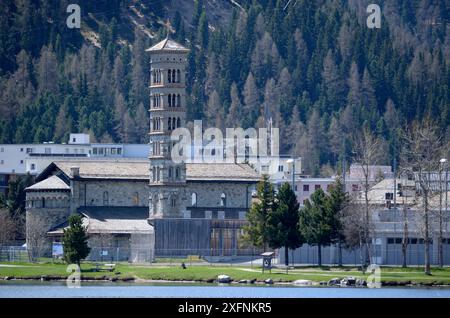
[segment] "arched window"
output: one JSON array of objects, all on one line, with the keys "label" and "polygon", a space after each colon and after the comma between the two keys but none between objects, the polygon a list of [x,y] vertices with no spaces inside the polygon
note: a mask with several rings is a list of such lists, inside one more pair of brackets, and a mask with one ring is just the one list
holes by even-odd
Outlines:
[{"label": "arched window", "polygon": [[156,180],[156,167],[152,167],[152,179],[154,183]]},{"label": "arched window", "polygon": [[107,191],[104,191],[103,194],[103,204],[104,206],[108,206],[109,204],[109,195]]},{"label": "arched window", "polygon": [[168,94],[168,107],[172,107],[172,101],[171,94]]},{"label": "arched window", "polygon": [[176,127],[176,119],[174,116],[172,119],[172,126],[174,130]]},{"label": "arched window", "polygon": [[156,214],[157,212],[158,205],[159,201],[158,203],[159,200],[158,195],[155,194],[153,197],[152,203],[153,209],[153,213]]},{"label": "arched window", "polygon": [[181,127],[181,121],[179,117],[177,119],[177,128]]},{"label": "arched window", "polygon": [[153,69],[152,74],[153,83],[156,83],[157,79],[156,78],[156,71],[154,70]]},{"label": "arched window", "polygon": [[177,101],[176,105],[177,107],[181,107],[181,97],[179,93],[177,96]]},{"label": "arched window", "polygon": [[171,119],[169,116],[168,121],[168,129],[169,131],[172,130]]},{"label": "arched window", "polygon": [[175,207],[176,205],[176,196],[174,195],[172,195],[170,199],[170,203],[171,207]]},{"label": "arched window", "polygon": [[174,77],[176,77],[176,73],[175,70],[172,70],[172,83],[175,83],[176,82],[176,78]]},{"label": "arched window", "polygon": [[155,180],[160,181],[160,169],[161,168],[157,167],[157,179]]},{"label": "arched window", "polygon": [[220,199],[220,206],[225,207],[226,205],[226,194],[224,193],[222,193]]},{"label": "arched window", "polygon": [[192,206],[196,206],[197,204],[197,195],[194,191],[194,193],[192,193],[191,198],[191,204]]},{"label": "arched window", "polygon": [[171,75],[172,72],[169,68],[168,73],[168,83],[171,83],[172,76]]},{"label": "arched window", "polygon": [[176,95],[174,94],[172,94],[172,106],[175,107],[176,105]]},{"label": "arched window", "polygon": [[173,172],[172,168],[170,168],[172,167],[168,168],[168,175],[171,180],[173,173]]},{"label": "arched window", "polygon": [[179,179],[180,177],[180,169],[178,166],[176,169],[176,179]]},{"label": "arched window", "polygon": [[179,69],[177,71],[177,83],[180,83],[181,79],[181,73]]}]

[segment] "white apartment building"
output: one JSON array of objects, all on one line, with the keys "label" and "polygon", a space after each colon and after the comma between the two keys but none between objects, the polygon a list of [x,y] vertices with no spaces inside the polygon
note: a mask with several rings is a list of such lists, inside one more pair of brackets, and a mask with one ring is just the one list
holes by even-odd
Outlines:
[{"label": "white apartment building", "polygon": [[110,158],[148,158],[149,148],[148,144],[126,144],[104,143],[90,143],[89,134],[70,134],[68,143],[57,144],[52,142],[45,142],[41,144],[0,144],[0,193],[4,193],[8,186],[8,182],[11,176],[16,175],[22,175],[29,173],[32,175],[37,175],[52,162],[62,159],[69,159],[82,158],[80,159],[105,157]]}]

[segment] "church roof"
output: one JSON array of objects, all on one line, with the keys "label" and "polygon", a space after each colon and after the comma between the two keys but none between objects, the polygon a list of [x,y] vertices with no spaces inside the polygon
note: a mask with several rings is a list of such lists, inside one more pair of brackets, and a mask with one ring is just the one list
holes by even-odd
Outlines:
[{"label": "church roof", "polygon": [[168,38],[167,38],[162,41],[154,45],[145,51],[150,52],[164,51],[175,52],[187,52],[190,50],[178,43]]},{"label": "church roof", "polygon": [[47,190],[70,190],[70,187],[62,180],[58,177],[56,176],[52,176],[31,186],[26,188],[27,191],[40,190],[38,191]]},{"label": "church roof", "polygon": [[[83,226],[86,226],[88,234],[129,234],[150,234],[153,230],[152,226],[149,225],[147,221],[148,217],[148,207],[78,207],[78,212],[83,215]],[[68,223],[67,221],[50,230],[47,234],[55,234],[53,235],[63,234],[63,229],[68,227]]]},{"label": "church roof", "polygon": [[[91,159],[89,160],[73,160],[55,161],[42,172],[36,179],[41,180],[52,174],[52,171],[59,170],[69,178],[73,178],[71,171],[72,167],[79,167],[79,178],[90,179],[117,179],[143,181],[149,180],[149,160],[122,160],[118,159],[102,160],[97,160]],[[186,175],[187,181],[224,181],[247,182],[257,182],[260,178],[257,172],[247,164],[225,163],[186,163]]]}]

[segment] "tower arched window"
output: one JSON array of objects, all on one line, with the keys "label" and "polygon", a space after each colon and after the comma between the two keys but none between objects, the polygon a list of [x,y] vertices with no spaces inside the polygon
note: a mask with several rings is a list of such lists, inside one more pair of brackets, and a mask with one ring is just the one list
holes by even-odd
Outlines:
[{"label": "tower arched window", "polygon": [[170,199],[170,203],[171,207],[175,207],[176,205],[176,200],[177,202],[176,197],[175,195],[172,195]]},{"label": "tower arched window", "polygon": [[176,105],[177,107],[181,107],[181,96],[179,93],[177,96],[177,101]]},{"label": "tower arched window", "polygon": [[171,119],[169,116],[168,121],[168,129],[169,131],[172,130]]},{"label": "tower arched window", "polygon": [[172,72],[169,68],[168,73],[168,83],[171,83],[172,81],[171,82],[172,78]]},{"label": "tower arched window", "polygon": [[177,128],[181,127],[181,120],[179,116],[177,119]]},{"label": "tower arched window", "polygon": [[173,171],[172,167],[169,167],[168,170],[168,177],[171,179],[173,176]]},{"label": "tower arched window", "polygon": [[152,179],[154,183],[156,180],[156,167],[152,167]]},{"label": "tower arched window", "polygon": [[176,127],[176,119],[174,116],[172,119],[172,126],[174,130]]},{"label": "tower arched window", "polygon": [[172,106],[175,107],[176,105],[176,95],[174,94],[172,94]]},{"label": "tower arched window", "polygon": [[103,194],[103,204],[104,206],[108,206],[109,204],[109,193],[106,191],[104,191]]},{"label": "tower arched window", "polygon": [[172,70],[172,83],[176,83],[176,71],[174,70]]},{"label": "tower arched window", "polygon": [[156,83],[157,80],[156,75],[156,71],[154,70],[152,70],[152,77],[153,83]]},{"label": "tower arched window", "polygon": [[197,195],[194,191],[194,193],[192,193],[191,198],[191,204],[192,206],[196,206],[197,204]]},{"label": "tower arched window", "polygon": [[168,100],[167,98],[168,102],[168,107],[172,107],[172,99],[171,94],[168,94]]},{"label": "tower arched window", "polygon": [[226,205],[226,194],[224,193],[222,193],[220,199],[220,205],[221,207],[225,207]]},{"label": "tower arched window", "polygon": [[176,171],[176,179],[179,179],[180,177],[180,169],[178,166],[175,171]]},{"label": "tower arched window", "polygon": [[158,166],[156,170],[157,171],[156,173],[157,177],[156,175],[156,179],[159,183],[160,179],[160,169]]},{"label": "tower arched window", "polygon": [[177,71],[177,83],[180,83],[181,81],[181,73],[179,69]]}]

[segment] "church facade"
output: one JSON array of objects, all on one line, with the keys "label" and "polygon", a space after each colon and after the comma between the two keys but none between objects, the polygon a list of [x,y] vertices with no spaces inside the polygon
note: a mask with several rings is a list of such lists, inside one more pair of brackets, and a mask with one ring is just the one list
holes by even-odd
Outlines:
[{"label": "church facade", "polygon": [[150,83],[150,139],[148,160],[91,159],[69,160],[53,162],[36,178],[37,183],[26,189],[27,225],[27,246],[40,254],[51,254],[51,243],[60,240],[70,214],[80,213],[88,231],[91,248],[91,259],[97,259],[100,254],[106,259],[112,257],[110,252],[105,255],[105,248],[115,252],[114,259],[138,262],[151,260],[154,256],[169,256],[197,255],[208,256],[235,256],[244,252],[241,238],[242,230],[251,201],[251,195],[259,176],[249,165],[233,163],[188,163],[171,160],[171,151],[175,145],[170,136],[173,130],[186,125],[185,72],[187,49],[170,39],[166,39],[147,50],[151,56]]}]

